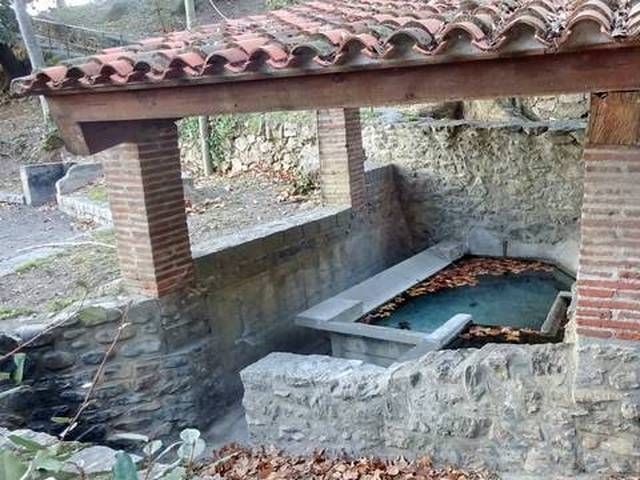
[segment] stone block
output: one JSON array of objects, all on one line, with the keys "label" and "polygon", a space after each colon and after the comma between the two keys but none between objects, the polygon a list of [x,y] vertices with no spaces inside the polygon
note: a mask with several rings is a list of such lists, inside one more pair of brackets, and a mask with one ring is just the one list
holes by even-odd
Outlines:
[{"label": "stone block", "polygon": [[159,339],[146,339],[144,340],[140,340],[129,342],[120,348],[120,352],[123,356],[128,357],[137,357],[143,355],[157,353],[161,350],[162,344]]},{"label": "stone block", "polygon": [[47,353],[43,356],[42,360],[46,368],[53,371],[63,370],[72,366],[75,364],[76,357],[73,353],[62,351],[55,351]]},{"label": "stone block", "polygon": [[66,171],[69,166],[62,163],[45,163],[43,164],[24,165],[20,167],[20,173],[25,201],[28,206],[39,206],[55,200],[55,183],[65,175]]},{"label": "stone block", "polygon": [[118,337],[118,333],[120,329],[119,327],[115,327],[105,328],[98,330],[95,334],[95,339],[98,343],[105,344],[111,344],[117,336],[119,342],[131,339],[136,335],[136,327],[132,325],[127,324],[120,332]]},{"label": "stone block", "polygon": [[101,325],[103,324],[117,321],[122,315],[122,311],[114,304],[94,304],[81,310],[77,313],[77,317],[85,326],[90,327]]},{"label": "stone block", "polygon": [[57,195],[62,195],[72,193],[82,188],[95,182],[103,177],[102,165],[99,163],[83,163],[72,165],[66,172],[66,174],[55,183],[55,188]]}]

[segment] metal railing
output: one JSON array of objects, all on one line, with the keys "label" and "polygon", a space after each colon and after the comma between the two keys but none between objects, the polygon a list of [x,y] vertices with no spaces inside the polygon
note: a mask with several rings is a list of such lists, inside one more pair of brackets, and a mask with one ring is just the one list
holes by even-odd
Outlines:
[{"label": "metal railing", "polygon": [[92,29],[70,25],[46,19],[37,17],[33,19],[34,29],[42,48],[52,51],[65,54],[66,56],[90,54],[94,53],[102,49],[121,46],[132,42],[123,35],[110,33]]}]

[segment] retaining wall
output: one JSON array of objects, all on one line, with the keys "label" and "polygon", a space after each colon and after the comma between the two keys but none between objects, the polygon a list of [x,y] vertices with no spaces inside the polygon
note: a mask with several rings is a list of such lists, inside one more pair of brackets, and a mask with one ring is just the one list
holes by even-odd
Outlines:
[{"label": "retaining wall", "polygon": [[273,444],[294,451],[309,451],[321,448],[337,451],[344,449],[353,453],[429,455],[439,462],[503,472],[529,473],[538,478],[573,477],[578,474],[640,473],[640,348],[630,343],[602,343],[582,340],[580,345],[565,344],[525,346],[491,344],[481,349],[444,350],[430,353],[418,361],[399,364],[386,369],[356,361],[325,357],[275,353],[242,371],[245,390],[244,402],[252,441],[261,444]]},{"label": "retaining wall", "polygon": [[[83,424],[74,431],[86,440],[108,441],[114,433],[135,431],[157,437],[168,436],[189,425],[203,428],[241,395],[240,369],[275,350],[301,351],[318,337],[293,324],[295,314],[409,256],[408,231],[400,213],[392,168],[382,168],[367,173],[368,210],[361,216],[353,216],[350,210],[323,210],[248,230],[239,235],[223,238],[195,259],[199,281],[192,291],[156,300],[137,298],[109,298],[87,301],[79,312],[73,313],[73,307],[57,319],[72,317],[28,348],[27,389],[1,401],[0,425],[12,428],[28,425],[32,429],[54,432],[65,427],[52,423],[51,418],[71,416],[87,391],[83,387],[93,376],[129,302],[128,325],[107,368],[104,381],[95,391],[95,402],[83,417]],[[0,354],[45,329],[47,324],[20,326],[4,322],[0,343]]]}]

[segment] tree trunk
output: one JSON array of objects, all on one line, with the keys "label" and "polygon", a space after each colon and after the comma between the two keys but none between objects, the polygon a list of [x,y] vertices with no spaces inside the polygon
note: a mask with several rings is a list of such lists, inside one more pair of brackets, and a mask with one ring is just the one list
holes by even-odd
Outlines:
[{"label": "tree trunk", "polygon": [[[33,71],[44,67],[45,65],[43,54],[35,34],[32,23],[31,18],[26,9],[26,4],[25,0],[14,0],[14,8],[15,14],[19,27],[21,37],[27,51]],[[48,107],[44,98],[40,97],[43,114],[47,121],[49,117]]]},{"label": "tree trunk", "polygon": [[186,26],[188,30],[191,30],[195,25],[196,20],[194,0],[185,0],[185,6]]},{"label": "tree trunk", "polygon": [[[213,172],[211,161],[211,157],[208,143],[209,131],[209,126],[208,117],[202,116],[198,118],[199,122],[200,142],[203,168],[205,175],[210,176]],[[185,5],[186,25],[188,30],[191,30],[195,25],[196,21],[196,17],[194,0],[185,0]]]}]

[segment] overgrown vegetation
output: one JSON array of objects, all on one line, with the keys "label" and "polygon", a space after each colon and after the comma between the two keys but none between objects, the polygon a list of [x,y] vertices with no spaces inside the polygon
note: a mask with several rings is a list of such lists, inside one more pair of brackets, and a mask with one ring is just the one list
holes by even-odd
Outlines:
[{"label": "overgrown vegetation", "polygon": [[[164,448],[161,440],[151,440],[146,436],[137,434],[121,435],[122,438],[142,443],[143,458],[135,463],[132,456],[124,452],[117,452],[112,471],[87,472],[84,465],[71,460],[90,445],[74,442],[54,442],[48,445],[40,443],[23,435],[9,435],[10,448],[0,448],[0,477],[4,480],[49,480],[53,479],[66,480],[76,479],[85,480],[89,478],[93,480],[188,480],[193,478],[199,459],[207,448],[199,430],[194,429],[184,429],[180,435],[180,440]],[[174,460],[169,463],[162,463],[173,456]]]},{"label": "overgrown vegetation", "polygon": [[133,40],[142,36],[171,31],[184,28],[184,0],[143,0],[135,1],[117,0],[115,1],[91,2],[85,5],[70,6],[51,10],[47,15],[60,22],[125,35]]},{"label": "overgrown vegetation", "polygon": [[64,146],[64,142],[57,129],[51,123],[48,129],[44,135],[41,142],[41,147],[43,151],[48,152],[52,152],[58,150]]},{"label": "overgrown vegetation", "polygon": [[106,188],[103,184],[97,184],[91,186],[87,191],[87,196],[90,200],[101,203],[104,203],[108,201],[108,194]]},{"label": "overgrown vegetation", "polygon": [[0,0],[0,43],[12,45],[16,42],[17,36],[18,28],[14,13],[10,5],[10,0]]},{"label": "overgrown vegetation", "polygon": [[15,268],[14,272],[19,275],[23,274],[30,271],[42,268],[52,263],[55,257],[53,256],[48,256],[50,257],[32,259],[21,264]]},{"label": "overgrown vegetation", "polygon": [[[209,132],[208,145],[214,170],[220,171],[227,160],[226,154],[230,151],[241,124],[240,116],[234,115],[222,115],[209,118]],[[183,120],[179,122],[179,130],[182,142],[193,145],[199,145],[200,137],[198,118],[192,117]]]},{"label": "overgrown vegetation", "polygon": [[285,8],[295,4],[300,3],[300,0],[266,0],[266,4],[267,8],[271,10]]},{"label": "overgrown vegetation", "polygon": [[14,318],[22,316],[26,316],[30,315],[34,312],[29,309],[21,307],[12,307],[2,305],[4,306],[0,306],[0,320],[5,320]]}]

